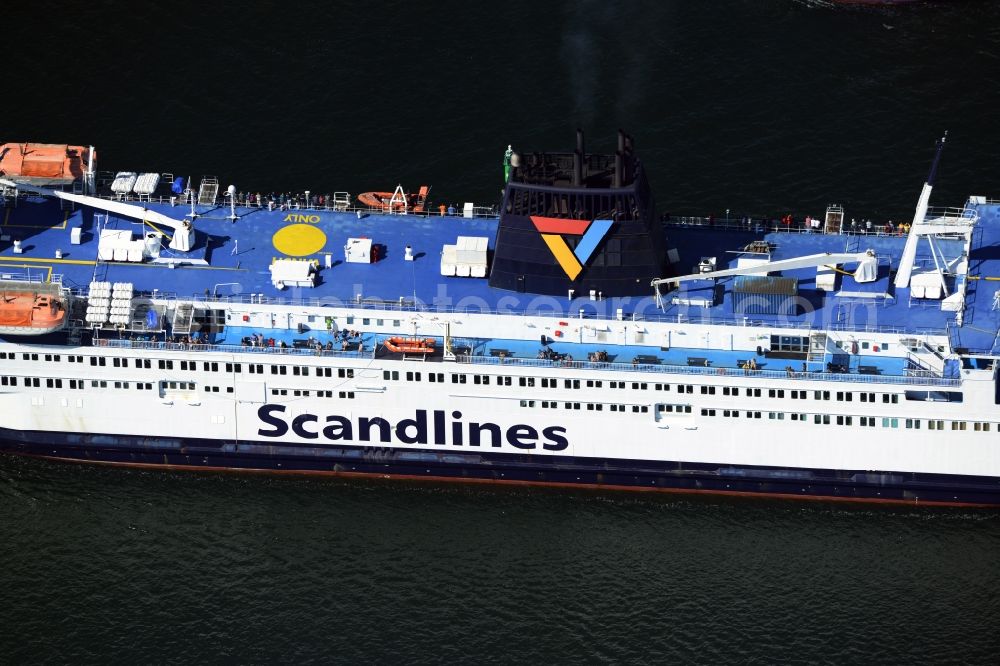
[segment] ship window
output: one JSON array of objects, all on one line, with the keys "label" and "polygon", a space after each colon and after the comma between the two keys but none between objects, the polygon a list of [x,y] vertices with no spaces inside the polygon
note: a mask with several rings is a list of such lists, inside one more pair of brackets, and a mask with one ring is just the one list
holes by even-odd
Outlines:
[{"label": "ship window", "polygon": [[830,416],[825,414],[823,415],[818,414],[814,416],[814,424],[821,424],[828,425],[831,423]]},{"label": "ship window", "polygon": [[383,379],[388,380],[399,380],[399,372],[395,371],[383,370]]},{"label": "ship window", "polygon": [[986,422],[974,422],[974,430],[977,431],[990,432],[990,423]]},{"label": "ship window", "polygon": [[104,380],[91,380],[91,387],[100,388],[106,388],[108,383]]},{"label": "ship window", "polygon": [[400,327],[401,325],[401,320],[393,320],[393,327]]},{"label": "ship window", "polygon": [[897,404],[899,396],[896,394],[882,394],[882,402],[885,403]]},{"label": "ship window", "polygon": [[25,360],[30,360],[37,361],[38,359],[38,354],[36,353],[23,353],[22,355],[22,359]]},{"label": "ship window", "polygon": [[523,387],[525,386],[532,387],[535,385],[535,381],[533,377],[519,377],[519,385]]},{"label": "ship window", "polygon": [[[466,375],[462,374],[458,374],[452,373],[451,378],[452,383],[466,384]],[[523,382],[523,377],[522,380]]]},{"label": "ship window", "polygon": [[421,381],[421,373],[417,372],[407,371],[406,376],[406,381]]},{"label": "ship window", "polygon": [[[631,387],[635,390],[643,390],[647,389],[647,383],[633,382]],[[714,386],[713,389],[712,393],[714,394]]]},{"label": "ship window", "polygon": [[350,369],[338,368],[338,377],[343,378],[354,378],[354,369]]},{"label": "ship window", "polygon": [[848,426],[852,425],[852,416],[847,416],[839,415],[835,418],[838,425],[848,425]]},{"label": "ship window", "polygon": [[535,401],[533,400],[521,400],[520,402],[520,406],[523,407],[534,407],[535,405]]},{"label": "ship window", "polygon": [[921,420],[917,419],[905,419],[905,427],[909,429],[920,429],[921,425]]},{"label": "ship window", "polygon": [[882,418],[882,428],[898,428],[898,418]]},{"label": "ship window", "polygon": [[370,318],[363,318],[362,321],[362,325],[365,326],[369,326],[370,324]]},{"label": "ship window", "polygon": [[814,400],[830,400],[830,391],[822,391],[816,390],[818,391],[814,391]]},{"label": "ship window", "polygon": [[699,388],[701,388],[701,394],[705,394],[714,395],[715,393],[715,386],[709,386],[703,385]]},{"label": "ship window", "polygon": [[784,420],[784,416],[785,416],[783,412],[769,412],[769,420]]},{"label": "ship window", "polygon": [[958,430],[962,431],[966,430],[967,423],[959,421],[953,421],[951,425],[951,430]]},{"label": "ship window", "polygon": [[160,359],[158,362],[159,369],[173,369],[173,360],[168,360]]}]

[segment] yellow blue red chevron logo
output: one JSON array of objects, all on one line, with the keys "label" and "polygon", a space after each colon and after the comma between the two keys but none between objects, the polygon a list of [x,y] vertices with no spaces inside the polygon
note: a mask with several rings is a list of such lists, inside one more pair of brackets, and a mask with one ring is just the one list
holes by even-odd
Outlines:
[{"label": "yellow blue red chevron logo", "polygon": [[[570,280],[575,280],[580,273],[612,226],[613,221],[604,219],[582,220],[530,216],[531,220],[555,258]],[[569,248],[564,236],[581,236],[575,250]]]}]

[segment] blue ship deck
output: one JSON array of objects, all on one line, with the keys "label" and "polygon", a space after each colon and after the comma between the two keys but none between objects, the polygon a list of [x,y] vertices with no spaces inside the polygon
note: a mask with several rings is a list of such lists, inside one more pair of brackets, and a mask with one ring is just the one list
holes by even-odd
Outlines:
[{"label": "blue ship deck", "polygon": [[[635,297],[597,301],[522,294],[491,288],[485,278],[441,277],[440,256],[443,245],[455,243],[458,236],[486,236],[493,251],[497,219],[438,216],[359,215],[325,210],[269,210],[262,208],[237,208],[238,221],[230,222],[227,208],[198,206],[195,244],[187,259],[204,260],[205,265],[134,264],[96,261],[99,229],[130,229],[137,238],[146,230],[140,222],[87,209],[63,210],[55,200],[22,195],[16,205],[3,210],[0,274],[10,276],[27,273],[37,278],[60,274],[65,285],[84,290],[93,279],[133,283],[137,291],[190,297],[298,299],[327,304],[381,302],[439,309],[536,313],[557,316],[614,316],[620,307],[626,316],[742,324],[745,318],[734,312],[733,277],[717,281],[723,297],[711,308],[669,304],[676,291],[665,295],[666,309],[657,311],[649,285],[638,285]],[[782,327],[950,333],[953,345],[979,353],[996,353],[1000,311],[994,309],[994,289],[983,278],[1000,277],[1000,205],[978,204],[980,222],[973,238],[963,327],[954,326],[954,313],[941,311],[939,301],[911,301],[908,289],[894,289],[888,272],[898,264],[905,238],[896,236],[830,235],[769,230],[739,230],[668,226],[665,233],[680,253],[679,273],[688,273],[702,256],[716,256],[721,269],[737,256],[731,252],[762,238],[773,246],[773,260],[818,253],[873,250],[881,257],[879,281],[860,286],[849,276],[839,274],[837,290],[828,294],[815,290],[815,268],[786,272],[799,280],[799,293],[809,305],[792,316],[753,314],[753,321]],[[284,256],[275,245],[276,234],[292,234],[294,255],[317,260],[320,268],[316,287],[279,290],[272,285],[268,268],[274,258]],[[349,237],[369,237],[380,250],[379,260],[371,264],[345,263],[343,247]],[[147,208],[183,220],[188,207],[151,203]],[[938,246],[947,259],[961,253],[960,241],[941,241]],[[83,244],[70,245],[71,228],[82,227]],[[918,263],[933,265],[925,243],[917,256]],[[288,228],[311,228],[302,241]],[[404,246],[412,246],[415,261],[404,261]],[[689,286],[680,293],[698,296],[698,286]],[[13,240],[20,240],[23,253],[14,253]],[[576,344],[574,356],[588,352]],[[162,257],[176,254],[164,247]]]}]

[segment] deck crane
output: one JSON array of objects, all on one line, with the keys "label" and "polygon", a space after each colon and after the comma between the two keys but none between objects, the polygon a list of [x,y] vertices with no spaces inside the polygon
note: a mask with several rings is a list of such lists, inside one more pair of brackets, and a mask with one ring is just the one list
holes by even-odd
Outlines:
[{"label": "deck crane", "polygon": [[878,278],[877,257],[872,248],[860,253],[823,253],[766,262],[750,266],[696,273],[672,277],[655,279],[651,281],[657,306],[661,310],[663,306],[659,286],[663,284],[678,284],[685,281],[711,279],[733,276],[762,274],[777,271],[826,266],[830,266],[835,268],[836,264],[859,263],[852,276],[858,283],[873,282]]},{"label": "deck crane", "polygon": [[177,220],[137,205],[103,199],[98,197],[70,193],[61,190],[45,188],[0,178],[0,186],[14,188],[64,200],[77,204],[139,220],[156,230],[160,227],[166,227],[173,230],[169,244],[171,249],[181,252],[189,252],[193,243],[194,231],[192,220]]}]

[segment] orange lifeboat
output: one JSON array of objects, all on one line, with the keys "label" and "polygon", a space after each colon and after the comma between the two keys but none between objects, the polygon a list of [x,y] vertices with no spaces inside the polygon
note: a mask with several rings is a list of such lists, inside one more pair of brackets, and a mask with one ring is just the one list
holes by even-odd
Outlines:
[{"label": "orange lifeboat", "polygon": [[422,186],[417,194],[409,193],[404,193],[401,186],[397,186],[396,190],[392,192],[382,191],[375,191],[365,192],[358,195],[358,202],[371,209],[386,212],[404,212],[408,210],[414,212],[419,213],[425,210],[428,195],[430,190],[430,186]]},{"label": "orange lifeboat", "polygon": [[59,330],[65,324],[66,310],[61,299],[51,294],[40,294],[28,291],[3,291],[0,297],[0,333],[18,335],[37,335]]},{"label": "orange lifeboat", "polygon": [[384,341],[384,345],[390,352],[408,354],[429,354],[434,351],[435,341],[433,338],[420,338],[390,337]]}]

